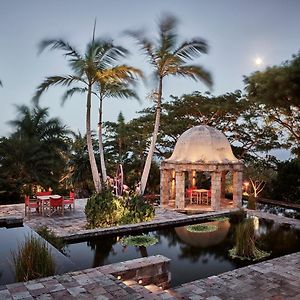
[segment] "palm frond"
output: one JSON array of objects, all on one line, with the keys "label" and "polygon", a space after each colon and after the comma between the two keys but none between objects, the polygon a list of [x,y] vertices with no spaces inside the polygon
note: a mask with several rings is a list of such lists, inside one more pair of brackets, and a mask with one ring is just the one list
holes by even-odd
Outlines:
[{"label": "palm frond", "polygon": [[175,16],[170,15],[166,15],[161,18],[161,19],[159,23],[159,31],[160,41],[159,39],[160,51],[163,53],[172,51],[176,43],[177,39],[176,26],[177,28],[178,21]]},{"label": "palm frond", "polygon": [[50,47],[50,50],[57,50],[55,49],[61,50],[65,52],[65,56],[69,56],[77,59],[81,59],[81,57],[78,51],[67,42],[62,39],[51,39],[47,40],[42,40],[39,44],[39,52],[37,53],[40,53],[46,49],[48,47]]},{"label": "palm frond", "polygon": [[72,88],[68,90],[63,94],[62,99],[62,105],[64,104],[67,99],[71,97],[76,93],[83,93],[87,92],[88,89],[86,88],[85,88],[76,87]]},{"label": "palm frond", "polygon": [[149,60],[149,61],[153,66],[157,67],[157,56],[155,53],[155,48],[153,44],[150,40],[145,37],[145,32],[141,30],[137,31],[132,31],[128,30],[124,32],[124,34],[129,36],[136,40],[137,43],[145,55],[146,55]]},{"label": "palm frond", "polygon": [[181,76],[190,78],[196,80],[200,80],[204,82],[207,86],[211,88],[213,82],[210,73],[200,66],[194,65],[187,65],[183,66],[177,67],[176,66],[172,69],[171,67],[169,70],[169,74],[172,75],[181,75]]},{"label": "palm frond", "polygon": [[4,87],[3,86],[2,81],[0,79],[0,86]]},{"label": "palm frond", "polygon": [[188,42],[187,41],[183,43],[175,50],[173,54],[182,58],[182,59],[189,60],[199,56],[201,53],[206,54],[208,51],[208,46],[206,41],[200,38],[196,38]]},{"label": "palm frond", "polygon": [[61,85],[64,86],[68,86],[74,82],[85,82],[79,77],[70,75],[68,76],[55,76],[47,77],[37,88],[36,92],[33,97],[32,99],[34,103],[38,103],[38,101],[42,94],[51,86]]}]

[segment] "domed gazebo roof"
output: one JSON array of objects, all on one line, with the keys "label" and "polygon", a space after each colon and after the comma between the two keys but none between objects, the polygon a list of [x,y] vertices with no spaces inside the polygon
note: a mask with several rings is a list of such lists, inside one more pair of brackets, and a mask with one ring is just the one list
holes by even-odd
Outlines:
[{"label": "domed gazebo roof", "polygon": [[223,133],[216,129],[209,126],[200,125],[189,129],[182,134],[179,138],[176,144],[172,156],[165,162],[174,163],[207,163],[209,164],[214,163],[219,164],[226,163],[239,163],[238,159],[234,156],[232,152],[231,147],[226,137]]}]

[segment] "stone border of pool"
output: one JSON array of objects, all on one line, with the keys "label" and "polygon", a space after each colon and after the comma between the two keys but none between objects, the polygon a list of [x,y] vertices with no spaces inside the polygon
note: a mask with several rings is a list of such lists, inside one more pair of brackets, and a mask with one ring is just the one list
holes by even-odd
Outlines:
[{"label": "stone border of pool", "polygon": [[0,226],[22,226],[23,224],[23,217],[15,216],[9,216],[7,217],[0,217]]},{"label": "stone border of pool", "polygon": [[174,219],[168,220],[159,220],[134,224],[130,224],[105,228],[101,228],[81,230],[80,232],[67,234],[59,236],[66,241],[74,241],[81,240],[92,237],[104,236],[120,234],[126,234],[146,230],[150,230],[177,225],[183,225],[207,220],[213,217],[219,217],[226,216],[231,213],[240,210],[238,209],[231,209],[218,212],[211,212],[195,215],[188,215]]}]

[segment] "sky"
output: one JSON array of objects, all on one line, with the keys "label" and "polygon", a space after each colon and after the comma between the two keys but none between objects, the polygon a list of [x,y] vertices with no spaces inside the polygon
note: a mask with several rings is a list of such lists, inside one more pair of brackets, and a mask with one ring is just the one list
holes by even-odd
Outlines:
[{"label": "sky", "polygon": [[[125,62],[141,69],[145,72],[146,78],[150,78],[151,68],[138,50],[133,40],[121,34],[126,30],[145,29],[150,37],[155,37],[158,19],[165,14],[171,14],[179,18],[178,33],[182,41],[197,37],[205,38],[209,46],[209,53],[193,61],[211,72],[214,82],[212,94],[218,95],[244,88],[243,75],[248,75],[257,70],[262,70],[268,66],[277,65],[288,59],[300,50],[300,1],[296,0],[153,0],[88,0],[84,1],[76,0],[0,0],[0,76],[3,86],[0,90],[1,107],[0,112],[0,136],[7,136],[12,130],[7,121],[17,118],[15,105],[32,105],[31,99],[36,88],[46,76],[72,74],[62,53],[58,51],[45,51],[38,56],[38,44],[42,39],[63,38],[76,47],[79,51],[84,52],[86,44],[91,40],[95,17],[97,21],[96,36],[110,38],[131,51],[131,55]],[[50,116],[59,118],[74,131],[85,132],[85,96],[75,95],[62,106],[61,97],[65,90],[64,86],[49,89],[42,97],[39,105],[49,107]],[[135,113],[152,104],[146,97],[155,87],[150,79],[136,87],[141,101],[108,99],[104,104],[104,121],[116,121],[118,115],[121,111],[127,121],[138,115]],[[170,95],[178,96],[195,91],[205,92],[209,89],[202,83],[184,79],[168,78],[165,83],[164,99],[168,100]],[[97,129],[97,103],[96,98],[93,103],[92,128]],[[254,63],[257,56],[263,60],[259,66]]]}]

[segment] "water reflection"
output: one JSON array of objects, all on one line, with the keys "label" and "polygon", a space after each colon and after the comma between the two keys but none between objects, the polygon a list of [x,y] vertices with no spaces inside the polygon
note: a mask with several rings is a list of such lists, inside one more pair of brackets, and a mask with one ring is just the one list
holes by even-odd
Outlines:
[{"label": "water reflection", "polygon": [[216,221],[208,223],[203,223],[217,226],[218,230],[211,232],[192,232],[188,231],[186,225],[185,227],[181,227],[175,228],[175,231],[178,237],[187,244],[191,246],[204,248],[219,244],[220,243],[226,239],[230,226],[230,224],[228,220],[224,220],[226,221]]}]

